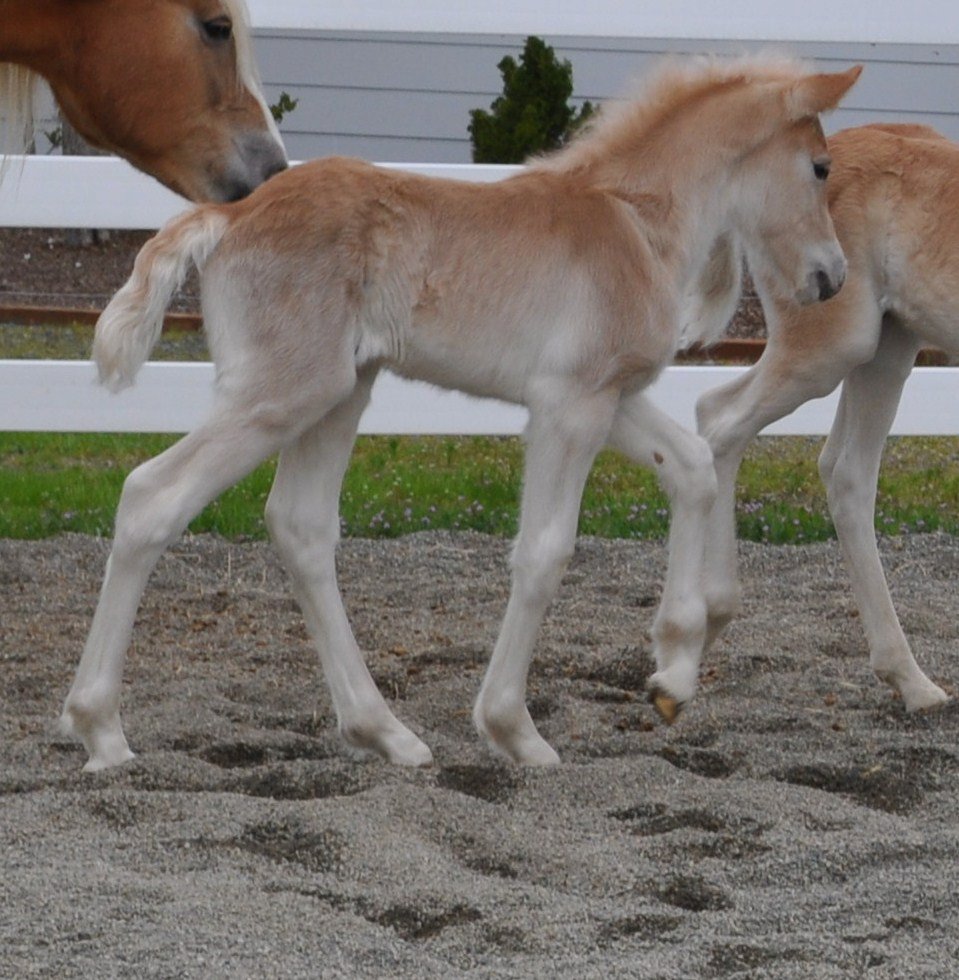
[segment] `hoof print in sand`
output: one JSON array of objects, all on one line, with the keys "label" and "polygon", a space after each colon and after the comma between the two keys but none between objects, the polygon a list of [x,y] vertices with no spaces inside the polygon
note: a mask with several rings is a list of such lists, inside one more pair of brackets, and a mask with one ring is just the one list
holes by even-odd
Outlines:
[{"label": "hoof print in sand", "polygon": [[453,791],[491,803],[505,803],[512,797],[519,784],[515,776],[505,765],[458,765],[444,768],[437,775],[437,785],[441,788]]},{"label": "hoof print in sand", "polygon": [[692,875],[675,876],[658,891],[658,897],[665,903],[678,908],[693,912],[717,911],[731,908],[734,904],[724,890],[700,877]]},{"label": "hoof print in sand", "polygon": [[805,765],[796,765],[775,775],[777,779],[795,785],[804,786],[844,796],[863,806],[892,813],[907,813],[919,804],[924,796],[917,772],[895,772],[890,768],[881,764],[873,764],[862,767],[848,767],[814,763]]},{"label": "hoof print in sand", "polygon": [[250,796],[287,800],[320,799],[351,796],[364,791],[371,783],[361,768],[347,764],[341,769],[323,765],[296,763],[283,763],[254,769],[230,781],[228,790]]},{"label": "hoof print in sand", "polygon": [[341,867],[347,848],[347,843],[338,831],[328,828],[313,830],[293,820],[279,822],[269,821],[249,827],[231,843],[233,847],[280,862],[293,862],[312,872],[331,872]]}]

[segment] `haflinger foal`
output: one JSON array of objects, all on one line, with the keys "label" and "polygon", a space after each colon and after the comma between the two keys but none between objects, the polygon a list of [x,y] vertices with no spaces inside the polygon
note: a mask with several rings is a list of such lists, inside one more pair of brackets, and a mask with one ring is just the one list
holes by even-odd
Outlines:
[{"label": "haflinger foal", "polygon": [[[874,527],[876,488],[882,450],[919,347],[925,343],[959,354],[959,147],[928,127],[912,125],[873,125],[842,131],[828,140],[833,170],[828,182],[830,211],[850,267],[843,291],[828,303],[803,308],[777,293],[776,284],[761,274],[754,276],[766,316],[769,339],[762,358],[743,377],[703,395],[697,407],[699,428],[715,455],[719,493],[708,525],[705,580],[711,642],[739,609],[740,589],[737,578],[734,507],[736,475],[747,444],[765,427],[812,398],[823,396],[843,384],[837,415],[818,462],[829,505],[863,623],[873,671],[901,695],[906,710],[932,709],[946,702],[947,694],[918,667],[897,617],[881,565]],[[738,258],[728,239],[713,253],[713,281],[717,308],[729,304],[729,296],[717,299],[727,288],[738,294]]]},{"label": "haflinger foal", "polygon": [[686,62],[661,68],[639,99],[607,111],[582,139],[516,176],[491,185],[429,179],[336,157],[297,167],[275,178],[241,203],[203,206],[169,223],[139,254],[132,276],[100,318],[93,352],[103,381],[114,390],[130,384],[160,332],[164,306],[190,263],[202,268],[202,303],[209,346],[216,365],[215,404],[211,418],[163,454],[134,470],[124,485],[102,594],[62,720],[89,750],[88,770],[114,765],[132,757],[118,716],[122,667],[142,589],[158,557],[205,504],[271,454],[281,453],[267,508],[267,525],[290,573],[327,680],[341,735],[349,745],[403,765],[429,764],[428,747],[393,715],[369,674],[348,623],[335,580],[339,490],[360,417],[379,369],[528,406],[526,465],[511,593],[500,633],[474,708],[474,721],[493,749],[520,764],[555,764],[559,757],[534,726],[524,699],[536,632],[574,547],[581,492],[596,452],[607,443],[657,471],[671,499],[670,565],[653,632],[658,669],[649,684],[664,713],[690,697],[707,625],[701,582],[705,521],[716,491],[708,445],[667,418],[648,401],[643,391],[672,358],[713,243],[725,234],[747,242],[777,288],[800,304],[831,297],[843,283],[846,263],[829,218],[823,177],[829,157],[817,114],[836,105],[860,73],[812,74],[789,60],[757,59],[723,63]]}]

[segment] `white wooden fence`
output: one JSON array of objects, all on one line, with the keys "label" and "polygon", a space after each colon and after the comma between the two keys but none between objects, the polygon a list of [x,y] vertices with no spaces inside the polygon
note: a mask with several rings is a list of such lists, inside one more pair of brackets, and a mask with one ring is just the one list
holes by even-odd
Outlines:
[{"label": "white wooden fence", "polygon": [[[94,369],[84,361],[0,361],[0,431],[187,431],[204,417],[211,399],[213,371],[210,364],[149,363],[132,389],[114,396],[95,385]],[[12,160],[0,188],[0,225],[28,227],[82,227],[155,228],[185,207],[184,201],[121,161],[111,158],[26,157]],[[514,434],[522,431],[527,414],[522,408],[448,392],[384,375],[378,382],[360,430],[367,433]],[[959,369],[923,368],[913,371],[892,431],[897,434],[959,434]],[[650,392],[654,400],[677,420],[692,426],[694,403],[701,393],[740,374],[744,368],[713,366],[679,366],[668,369]],[[836,404],[836,395],[812,401],[765,431],[769,434],[823,434],[829,431]],[[498,180],[514,168],[443,165],[410,165],[409,169],[441,176],[479,180]]]},{"label": "white wooden fence", "polygon": [[[954,42],[959,39],[959,19],[945,15],[942,0],[916,0],[907,7],[854,0],[838,7],[833,0],[810,0],[800,7],[763,0],[736,0],[711,12],[698,0],[676,0],[671,4],[624,5],[618,0],[599,0],[585,7],[579,0],[515,0],[511,4],[451,5],[445,0],[360,0],[346,5],[325,0],[248,0],[255,28],[459,31],[695,37],[845,40]],[[147,364],[134,388],[115,397],[95,386],[93,366],[81,362],[0,361],[0,430],[133,431],[185,431],[203,417],[211,397],[212,367],[207,364]],[[0,186],[0,226],[155,228],[184,207],[183,201],[117,159],[30,157],[11,160]],[[479,400],[384,376],[378,382],[361,431],[389,433],[516,433],[525,425],[524,409]],[[912,372],[893,431],[902,434],[959,433],[959,370],[926,368]],[[702,392],[739,374],[743,368],[683,366],[668,369],[651,392],[654,399],[677,419],[692,425],[694,402]],[[825,433],[836,408],[834,396],[812,402],[765,431],[772,433]],[[442,176],[495,181],[511,169],[495,167],[411,166],[414,170]]]}]

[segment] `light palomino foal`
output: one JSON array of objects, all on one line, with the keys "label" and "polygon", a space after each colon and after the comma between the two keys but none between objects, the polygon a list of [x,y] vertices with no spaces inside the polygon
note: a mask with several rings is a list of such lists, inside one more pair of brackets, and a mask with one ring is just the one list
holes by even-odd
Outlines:
[{"label": "light palomino foal", "polygon": [[253,61],[244,0],[0,0],[0,66],[0,117],[6,116],[6,135],[0,142],[0,152],[21,152],[32,136],[33,83],[39,75],[48,81],[66,117],[90,143],[116,153],[193,201],[227,201],[242,197],[287,163],[273,118],[263,98]]},{"label": "light palomino foal", "polygon": [[339,490],[360,417],[379,369],[529,406],[521,526],[513,555],[513,584],[506,614],[474,711],[475,724],[494,749],[520,764],[555,764],[558,755],[536,730],[525,704],[526,679],[538,627],[572,553],[582,489],[595,454],[607,442],[659,473],[673,506],[669,572],[653,632],[659,670],[650,681],[655,697],[682,700],[693,681],[684,667],[703,644],[706,609],[701,590],[704,523],[716,489],[709,448],[651,406],[642,391],[670,361],[679,341],[685,294],[694,288],[715,238],[728,232],[750,242],[785,292],[804,303],[834,294],[844,279],[845,263],[830,222],[822,176],[827,150],[817,114],[835,105],[860,73],[810,75],[794,63],[764,61],[669,66],[654,77],[642,99],[610,111],[572,147],[496,184],[473,184],[414,176],[347,159],[329,159],[291,169],[236,205],[202,207],[172,222],[141,250],[132,276],[100,318],[94,352],[103,380],[114,389],[129,384],[156,340],[167,301],[190,262],[201,265],[204,320],[217,371],[215,408],[209,421],[128,476],[119,506],[113,548],[91,632],[63,716],[66,728],[83,738],[94,770],[131,758],[118,713],[122,666],[141,592],[158,556],[206,503],[275,451],[282,451],[266,517],[318,648],[342,735],[349,745],[406,765],[430,763],[428,747],[392,714],[363,663],[334,580]]},{"label": "light palomino foal", "polygon": [[[777,294],[773,282],[756,276],[770,334],[762,359],[742,377],[703,396],[697,407],[699,427],[715,454],[719,490],[709,523],[706,556],[710,642],[739,610],[734,513],[736,476],[745,448],[760,430],[810,399],[826,395],[843,383],[836,418],[819,460],[830,509],[851,579],[875,673],[900,693],[907,711],[943,705],[948,696],[918,667],[898,619],[881,566],[874,527],[876,489],[882,449],[896,413],[902,389],[923,343],[959,353],[959,147],[927,127],[888,125],[849,129],[828,139],[833,165],[828,185],[831,214],[849,263],[848,280],[839,296],[816,307],[801,308]],[[726,242],[713,257],[715,268],[739,266]],[[738,295],[738,276],[715,274],[716,297],[734,277]]]}]

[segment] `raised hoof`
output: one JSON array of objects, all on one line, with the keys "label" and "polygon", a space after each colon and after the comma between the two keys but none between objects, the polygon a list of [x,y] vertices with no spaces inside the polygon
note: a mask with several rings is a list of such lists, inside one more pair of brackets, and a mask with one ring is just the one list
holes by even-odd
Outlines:
[{"label": "raised hoof", "polygon": [[671,696],[659,691],[651,691],[649,695],[649,700],[663,721],[668,725],[674,724],[682,710],[683,705]]}]

